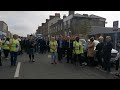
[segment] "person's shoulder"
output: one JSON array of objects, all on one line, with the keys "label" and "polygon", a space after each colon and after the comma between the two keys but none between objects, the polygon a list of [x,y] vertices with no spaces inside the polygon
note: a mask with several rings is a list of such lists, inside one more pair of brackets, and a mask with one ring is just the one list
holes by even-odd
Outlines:
[{"label": "person's shoulder", "polygon": [[73,41],[74,44],[76,41]]}]

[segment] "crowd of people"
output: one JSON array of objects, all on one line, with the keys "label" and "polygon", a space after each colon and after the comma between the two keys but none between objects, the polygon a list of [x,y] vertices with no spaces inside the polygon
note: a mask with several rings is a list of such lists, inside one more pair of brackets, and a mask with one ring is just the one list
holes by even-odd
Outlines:
[{"label": "crowd of people", "polygon": [[96,46],[94,42],[94,37],[92,37],[88,40],[87,45],[87,46],[86,50],[85,50],[83,45],[81,41],[80,42],[80,37],[78,36],[68,36],[64,38],[61,36],[56,40],[54,36],[52,37],[51,38],[50,43],[49,43],[52,60],[52,63],[50,64],[57,64],[57,60],[56,62],[57,58],[60,63],[61,63],[63,59],[63,56],[64,58],[66,54],[66,60],[67,62],[65,63],[69,63],[70,62],[75,65],[79,64],[81,67],[84,63],[85,62],[87,66],[94,67],[94,66],[98,68],[102,69],[108,72],[111,72],[111,61],[110,63],[111,57],[111,50],[113,49],[113,45],[111,41],[111,37],[110,36],[106,36],[105,41],[104,39],[101,35],[98,39],[99,42]]},{"label": "crowd of people", "polygon": [[[10,55],[11,66],[16,66],[17,57],[18,53],[20,50],[20,43],[18,39],[18,35],[14,34],[16,35],[13,35],[13,38],[3,38],[0,40],[0,66],[2,66],[2,60],[1,59],[4,58],[5,58],[7,61],[10,53]],[[2,58],[2,53],[4,55]]]},{"label": "crowd of people", "polygon": [[[0,41],[0,66],[2,66],[1,58],[1,54],[3,51],[4,57],[7,61],[8,60],[9,52],[10,54],[11,66],[16,66],[17,56],[23,54],[23,51],[27,53],[29,57],[29,62],[35,62],[35,55],[34,57],[35,52],[43,54],[47,52],[50,53],[51,53],[51,64],[63,63],[64,57],[66,58],[66,63],[70,63],[76,66],[78,65],[83,66],[86,62],[86,65],[91,67],[96,66],[105,70],[106,71],[111,72],[111,65],[110,61],[111,57],[111,51],[113,47],[110,36],[106,36],[105,41],[104,43],[103,41],[104,39],[101,35],[98,39],[99,43],[95,46],[94,39],[94,37],[92,37],[88,40],[86,45],[87,45],[85,50],[84,47],[81,41],[79,36],[67,36],[65,37],[61,36],[57,39],[53,36],[49,39],[51,40],[46,40],[42,37],[38,38],[34,38],[31,34],[29,38],[18,37],[18,35],[13,35],[13,38],[4,38],[1,40]],[[58,63],[57,61],[58,59]],[[98,60],[95,60],[96,59]]]}]

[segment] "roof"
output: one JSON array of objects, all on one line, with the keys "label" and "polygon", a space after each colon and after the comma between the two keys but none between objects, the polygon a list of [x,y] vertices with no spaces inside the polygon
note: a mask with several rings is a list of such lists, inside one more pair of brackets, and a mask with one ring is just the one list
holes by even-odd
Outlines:
[{"label": "roof", "polygon": [[91,15],[86,14],[80,15],[82,14],[74,14],[74,17],[80,17],[89,18],[93,18],[102,19],[107,20],[105,18],[95,15],[91,14]]},{"label": "roof", "polygon": [[92,26],[90,31],[92,31],[88,34],[91,35],[100,34],[104,34],[111,33],[120,32],[120,28],[119,27],[118,31],[113,31],[113,28],[111,27],[102,27],[96,26]]},{"label": "roof", "polygon": [[77,13],[77,14],[67,16],[67,17],[63,19],[63,22],[67,21],[73,18],[73,17],[86,18],[91,18],[94,19],[92,18],[96,19],[100,19],[101,21],[105,21],[107,19],[96,15],[90,14],[92,15],[84,14],[82,15]]}]

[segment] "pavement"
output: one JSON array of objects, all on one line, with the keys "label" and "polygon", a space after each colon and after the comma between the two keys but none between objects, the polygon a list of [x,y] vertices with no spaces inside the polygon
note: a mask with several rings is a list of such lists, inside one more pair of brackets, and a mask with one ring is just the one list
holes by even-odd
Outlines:
[{"label": "pavement", "polygon": [[3,64],[2,68],[1,66],[0,69],[0,79],[114,79],[114,75],[102,71],[93,67],[84,66],[82,67],[78,66],[74,66],[73,64],[68,63],[67,64],[65,59],[63,59],[62,63],[57,62],[57,64],[51,64],[51,60],[52,59],[48,58],[48,53],[44,54],[40,54],[36,53],[35,56],[35,62],[29,62],[29,59],[27,54],[19,55],[18,58],[18,63],[20,64],[14,67],[11,67],[10,64],[10,60],[4,60],[4,59],[2,60]]}]

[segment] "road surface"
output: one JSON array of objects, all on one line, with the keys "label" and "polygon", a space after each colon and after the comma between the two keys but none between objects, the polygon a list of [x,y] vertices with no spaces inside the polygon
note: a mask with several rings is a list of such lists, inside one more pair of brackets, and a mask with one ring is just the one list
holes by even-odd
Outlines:
[{"label": "road surface", "polygon": [[10,67],[10,60],[3,60],[3,65],[4,66],[0,67],[0,79],[17,79],[15,78],[20,79],[113,79],[113,75],[99,70],[95,68],[91,67],[92,68],[85,66],[82,67],[78,66],[77,67],[72,64],[68,63],[67,64],[65,59],[64,58],[63,63],[60,63],[52,65],[51,62],[50,58],[48,58],[48,54],[40,54],[36,53],[35,56],[35,62],[29,62],[29,59],[27,54],[25,54],[18,56],[18,59],[19,65],[18,65],[14,67]]}]

